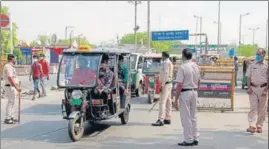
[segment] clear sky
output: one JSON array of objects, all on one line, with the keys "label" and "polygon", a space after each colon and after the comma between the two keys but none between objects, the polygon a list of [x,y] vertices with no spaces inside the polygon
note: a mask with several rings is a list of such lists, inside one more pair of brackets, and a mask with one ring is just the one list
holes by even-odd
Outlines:
[{"label": "clear sky", "polygon": [[[65,32],[65,26],[70,25],[75,27],[74,34],[77,35],[83,33],[91,43],[97,44],[103,41],[116,40],[117,33],[121,37],[127,33],[133,32],[134,24],[134,5],[128,3],[123,1],[87,1],[81,2],[73,1],[49,2],[43,1],[39,2],[29,1],[24,1],[17,2],[13,1],[11,2],[2,2],[2,4],[9,7],[12,15],[12,19],[18,24],[19,28],[18,34],[20,39],[28,41],[36,39],[38,34],[51,34],[56,33],[59,38],[64,38]],[[218,20],[218,1],[161,1],[151,1],[151,29],[155,31],[158,30],[174,30],[189,29],[191,33],[195,33],[196,27],[196,20],[193,15],[202,16],[202,32],[208,33],[209,43],[217,43],[217,25],[212,22]],[[246,35],[244,38],[244,43],[252,44],[252,32],[248,28],[260,27],[255,36],[255,43],[264,48],[266,39],[266,20],[268,17],[268,1],[221,1],[221,14],[220,19],[222,23],[222,43],[227,44],[236,41],[238,44],[239,34],[239,14],[250,13],[250,15],[243,17],[242,26],[242,35]],[[137,18],[140,31],[147,31],[147,2],[143,1],[138,7],[138,14]],[[194,37],[191,37],[188,43],[194,43]]]}]

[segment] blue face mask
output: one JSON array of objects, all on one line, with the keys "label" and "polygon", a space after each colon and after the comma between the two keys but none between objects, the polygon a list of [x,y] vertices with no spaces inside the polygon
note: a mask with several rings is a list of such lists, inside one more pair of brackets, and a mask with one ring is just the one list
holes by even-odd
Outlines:
[{"label": "blue face mask", "polygon": [[262,56],[257,54],[256,57],[256,61],[259,62],[262,60]]}]

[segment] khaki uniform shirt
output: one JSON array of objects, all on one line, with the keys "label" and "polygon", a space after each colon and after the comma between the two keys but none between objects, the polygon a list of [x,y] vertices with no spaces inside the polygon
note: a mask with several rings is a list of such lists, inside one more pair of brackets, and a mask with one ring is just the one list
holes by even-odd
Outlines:
[{"label": "khaki uniform shirt", "polygon": [[255,85],[261,85],[267,83],[268,75],[268,65],[267,61],[263,61],[262,63],[253,62],[248,68],[246,74],[246,76],[251,78],[251,83],[253,83]]},{"label": "khaki uniform shirt", "polygon": [[163,67],[161,72],[160,75],[161,86],[164,86],[166,82],[171,82],[173,79],[173,65],[169,58],[167,58],[163,63]]},{"label": "khaki uniform shirt", "polygon": [[197,89],[198,87],[198,83],[200,79],[200,69],[198,65],[190,60],[189,61],[185,61],[179,68],[176,79],[176,82],[184,84],[183,85],[183,89]]},{"label": "khaki uniform shirt", "polygon": [[9,80],[8,81],[8,77],[12,77],[14,81],[15,84],[19,84],[19,82],[15,67],[14,66],[12,63],[7,63],[6,65],[5,63],[4,69],[3,78],[5,82],[5,84],[11,84]]}]

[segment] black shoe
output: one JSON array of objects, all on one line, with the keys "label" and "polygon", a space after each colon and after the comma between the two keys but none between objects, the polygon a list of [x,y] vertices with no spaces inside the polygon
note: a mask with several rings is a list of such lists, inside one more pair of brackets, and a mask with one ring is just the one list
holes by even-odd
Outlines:
[{"label": "black shoe", "polygon": [[164,120],[164,124],[171,124],[171,120]]},{"label": "black shoe", "polygon": [[193,146],[195,144],[193,143],[188,143],[184,141],[185,142],[179,143],[177,144],[180,146]]},{"label": "black shoe", "polygon": [[4,122],[6,124],[15,124],[16,122],[11,119],[5,119]]},{"label": "black shoe", "polygon": [[198,145],[199,142],[196,140],[194,140],[193,145],[196,145],[194,146]]},{"label": "black shoe", "polygon": [[164,126],[164,123],[162,121],[158,120],[156,122],[151,125],[154,126]]}]

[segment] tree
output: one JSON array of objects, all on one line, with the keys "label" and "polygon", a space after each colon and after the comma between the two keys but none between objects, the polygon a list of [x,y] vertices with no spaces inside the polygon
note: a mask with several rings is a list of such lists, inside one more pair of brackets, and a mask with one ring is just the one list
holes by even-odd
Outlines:
[{"label": "tree", "polygon": [[239,55],[247,57],[254,56],[256,52],[257,48],[258,50],[258,45],[254,44],[256,45],[242,45],[240,46],[240,50],[238,49],[237,51],[238,55]]},{"label": "tree", "polygon": [[[11,46],[10,37],[10,31],[8,30],[2,30],[1,33],[2,44],[1,47],[3,51],[3,55],[5,55],[9,53],[10,53]],[[19,60],[22,59],[22,54],[19,48],[15,47],[18,45],[18,39],[17,35],[18,25],[17,27],[16,23],[12,22],[12,32],[13,40],[14,54]],[[8,7],[4,6],[3,6],[1,10],[1,14],[9,14],[9,10]]]},{"label": "tree", "polygon": [[[96,47],[95,46],[95,45],[89,43],[89,42],[85,37],[83,38],[79,38],[81,39],[76,38],[72,38],[71,41],[71,45],[75,40],[78,44],[79,45],[86,45],[92,48]],[[57,43],[56,42],[56,46],[69,46],[70,44],[70,39],[59,39]]]},{"label": "tree", "polygon": [[[157,52],[167,51],[170,50],[173,44],[181,44],[180,42],[174,41],[154,41],[152,42],[151,43],[151,47],[157,50]],[[125,35],[120,39],[120,43],[123,44],[134,44],[135,42],[135,37],[133,33],[130,33]],[[145,32],[138,32],[137,34],[137,38],[138,44],[141,44],[145,46],[147,45],[148,41],[147,33]]]}]

